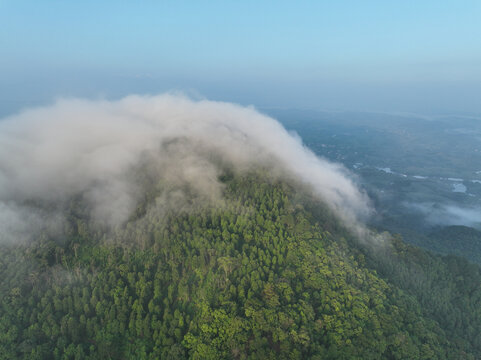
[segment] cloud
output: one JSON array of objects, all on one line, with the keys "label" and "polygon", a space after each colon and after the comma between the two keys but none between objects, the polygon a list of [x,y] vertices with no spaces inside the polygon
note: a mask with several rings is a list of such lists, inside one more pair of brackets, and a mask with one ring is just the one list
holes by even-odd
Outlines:
[{"label": "cloud", "polygon": [[287,174],[312,187],[314,193],[325,201],[338,216],[352,225],[370,214],[369,200],[356,186],[343,166],[318,157],[304,146],[299,138],[290,134],[275,120],[260,113],[251,107],[243,107],[233,104],[203,100],[195,101],[181,95],[165,94],[156,96],[129,96],[117,101],[95,101],[75,99],[63,99],[48,107],[34,109],[0,120],[0,225],[20,237],[28,232],[22,223],[30,221],[25,209],[35,209],[28,204],[37,202],[54,204],[57,209],[79,195],[90,207],[92,216],[100,222],[114,227],[126,220],[135,208],[142,193],[142,182],[136,178],[136,171],[143,167],[155,179],[178,189],[187,187],[191,192],[207,199],[214,199],[222,195],[222,187],[217,178],[222,172],[220,164],[226,164],[239,173],[257,166],[269,166],[274,172]]},{"label": "cloud", "polygon": [[462,207],[450,204],[422,203],[404,203],[404,205],[410,209],[421,213],[425,218],[426,222],[432,225],[439,225],[443,226],[454,225],[462,225],[480,228],[481,226],[481,208],[473,207]]},{"label": "cloud", "polygon": [[19,241],[27,241],[31,239],[40,232],[51,235],[58,234],[62,227],[63,218],[60,213],[51,211],[47,212],[28,206],[23,206],[11,201],[0,202],[0,243],[13,244]]}]

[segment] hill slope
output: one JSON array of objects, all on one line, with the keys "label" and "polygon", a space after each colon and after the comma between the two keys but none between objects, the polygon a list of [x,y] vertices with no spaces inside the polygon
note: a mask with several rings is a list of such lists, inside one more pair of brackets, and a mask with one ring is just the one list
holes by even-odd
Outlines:
[{"label": "hill slope", "polygon": [[348,358],[377,359],[472,359],[481,357],[481,277],[479,268],[455,257],[442,258],[406,245],[397,238],[383,246],[364,246],[356,242],[328,210],[285,183],[268,181],[260,174],[222,178],[226,202],[217,206],[202,206],[198,204],[164,214],[146,211],[153,195],[147,196],[127,225],[113,233],[103,232],[93,226],[79,204],[73,202],[70,209],[68,235],[61,239],[53,239],[41,234],[30,245],[2,246],[0,250],[0,346],[0,359],[179,359],[184,358],[207,359],[227,358],[242,359]]}]

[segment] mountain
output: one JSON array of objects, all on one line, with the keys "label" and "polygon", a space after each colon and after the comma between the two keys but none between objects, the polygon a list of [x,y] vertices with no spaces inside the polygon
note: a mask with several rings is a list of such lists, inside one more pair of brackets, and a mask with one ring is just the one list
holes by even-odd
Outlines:
[{"label": "mountain", "polygon": [[53,236],[46,228],[37,233],[32,241],[0,246],[0,359],[306,359],[475,359],[481,357],[481,273],[479,267],[454,256],[438,256],[404,243],[400,238],[382,234],[375,239],[359,240],[329,207],[292,183],[256,170],[241,174],[226,172],[219,175],[224,200],[213,203],[178,200],[179,206],[163,211],[150,211],[163,182],[151,186],[127,222],[112,229],[99,227],[80,198],[72,198],[65,212],[64,236]]},{"label": "mountain", "polygon": [[451,226],[439,227],[433,230],[429,235],[427,241],[431,247],[440,253],[447,254],[452,253],[466,258],[471,261],[481,265],[481,231],[467,226],[458,225],[456,226]]},{"label": "mountain", "polygon": [[376,216],[371,218],[371,225],[390,232],[401,234],[406,242],[443,254],[453,254],[481,264],[481,239],[478,234],[481,227],[481,170],[476,167],[481,161],[480,143],[481,123],[477,117],[449,114],[425,116],[413,114],[400,114],[357,112],[332,112],[270,109],[266,111],[280,120],[287,129],[297,132],[309,148],[319,156],[342,163],[353,171],[373,202],[377,212]]}]

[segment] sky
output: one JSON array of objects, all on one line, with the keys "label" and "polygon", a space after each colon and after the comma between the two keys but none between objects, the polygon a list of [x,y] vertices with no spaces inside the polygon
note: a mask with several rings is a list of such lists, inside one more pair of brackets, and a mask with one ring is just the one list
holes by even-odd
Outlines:
[{"label": "sky", "polygon": [[181,91],[191,96],[253,105],[259,108],[285,108],[432,113],[448,112],[481,114],[481,2],[458,0],[386,1],[360,0],[318,1],[110,1],[0,0],[0,115],[11,113],[28,106],[46,103],[60,97],[117,98],[130,94],[155,94],[167,91]]}]

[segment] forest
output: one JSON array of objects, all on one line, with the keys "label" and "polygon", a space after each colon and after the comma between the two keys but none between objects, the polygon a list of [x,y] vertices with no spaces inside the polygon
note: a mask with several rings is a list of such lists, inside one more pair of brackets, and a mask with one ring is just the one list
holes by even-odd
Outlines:
[{"label": "forest", "polygon": [[359,241],[324,204],[286,181],[271,179],[259,171],[241,175],[226,174],[222,178],[225,201],[217,205],[196,203],[189,207],[159,213],[147,211],[156,194],[154,189],[148,193],[128,222],[112,231],[105,231],[95,226],[79,199],[71,199],[63,237],[54,237],[39,232],[31,242],[0,246],[0,359],[346,359],[481,359],[481,273],[479,267],[459,257],[435,255],[406,243],[399,236],[383,235],[387,239],[381,244]]}]

